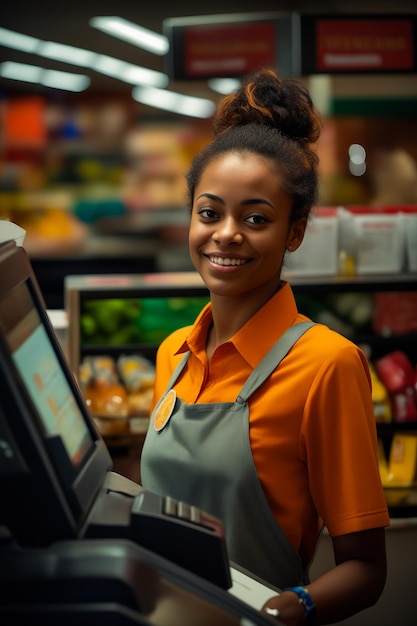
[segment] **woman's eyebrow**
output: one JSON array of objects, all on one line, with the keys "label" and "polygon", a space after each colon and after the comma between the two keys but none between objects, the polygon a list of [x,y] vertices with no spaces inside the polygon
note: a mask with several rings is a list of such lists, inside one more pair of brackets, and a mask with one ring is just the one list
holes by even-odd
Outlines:
[{"label": "woman's eyebrow", "polygon": [[273,204],[264,198],[251,198],[246,200],[245,200],[241,203],[244,205],[249,205],[266,204],[274,208]]},{"label": "woman's eyebrow", "polygon": [[[274,207],[269,201],[264,198],[250,198],[245,200],[240,203],[244,206],[247,206],[261,204],[266,204],[274,208]],[[219,203],[224,204],[224,201],[219,197],[213,194],[206,192],[199,195],[197,199],[203,198],[207,198]]]},{"label": "woman's eyebrow", "polygon": [[203,198],[207,198],[220,203],[224,204],[224,201],[219,197],[213,194],[209,193],[202,193],[196,198],[198,199]]}]

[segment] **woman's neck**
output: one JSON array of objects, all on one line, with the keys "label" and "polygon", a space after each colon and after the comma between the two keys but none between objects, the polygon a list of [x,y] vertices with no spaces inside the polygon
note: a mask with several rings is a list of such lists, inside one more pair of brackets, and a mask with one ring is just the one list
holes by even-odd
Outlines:
[{"label": "woman's neck", "polygon": [[241,298],[222,296],[211,294],[212,314],[213,322],[208,334],[206,349],[209,360],[217,347],[226,342],[240,330],[257,312],[281,288],[281,283],[278,288],[268,294],[264,293],[261,297],[256,297],[254,294],[246,295]]}]

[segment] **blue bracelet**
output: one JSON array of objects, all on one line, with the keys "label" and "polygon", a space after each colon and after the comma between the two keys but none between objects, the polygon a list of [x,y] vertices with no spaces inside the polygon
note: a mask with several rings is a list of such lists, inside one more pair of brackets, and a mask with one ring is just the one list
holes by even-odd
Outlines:
[{"label": "blue bracelet", "polygon": [[313,626],[315,623],[316,612],[316,608],[314,603],[309,592],[305,587],[300,586],[288,587],[281,590],[284,591],[291,591],[295,593],[299,598],[299,603],[303,605],[305,611],[306,621],[305,620],[306,626]]}]

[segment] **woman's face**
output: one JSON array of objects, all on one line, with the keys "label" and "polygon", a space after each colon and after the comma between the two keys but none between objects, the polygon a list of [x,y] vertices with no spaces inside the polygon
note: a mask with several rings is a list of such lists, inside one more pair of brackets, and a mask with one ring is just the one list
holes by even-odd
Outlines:
[{"label": "woman's face", "polygon": [[283,256],[286,249],[294,250],[301,244],[306,224],[305,218],[290,225],[292,199],[283,189],[280,173],[265,159],[255,154],[234,152],[220,156],[206,167],[196,188],[193,202],[189,238],[189,245],[192,262],[212,294],[238,296],[256,292],[274,293],[279,285]]}]

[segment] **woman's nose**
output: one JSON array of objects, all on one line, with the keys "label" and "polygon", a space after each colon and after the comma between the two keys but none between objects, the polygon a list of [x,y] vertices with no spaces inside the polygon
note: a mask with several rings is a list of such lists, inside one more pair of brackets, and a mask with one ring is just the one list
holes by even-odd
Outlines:
[{"label": "woman's nose", "polygon": [[241,225],[236,222],[235,220],[230,218],[231,219],[224,219],[217,223],[217,227],[213,235],[213,239],[221,243],[225,244],[236,243],[240,243],[243,238],[241,231]]}]

